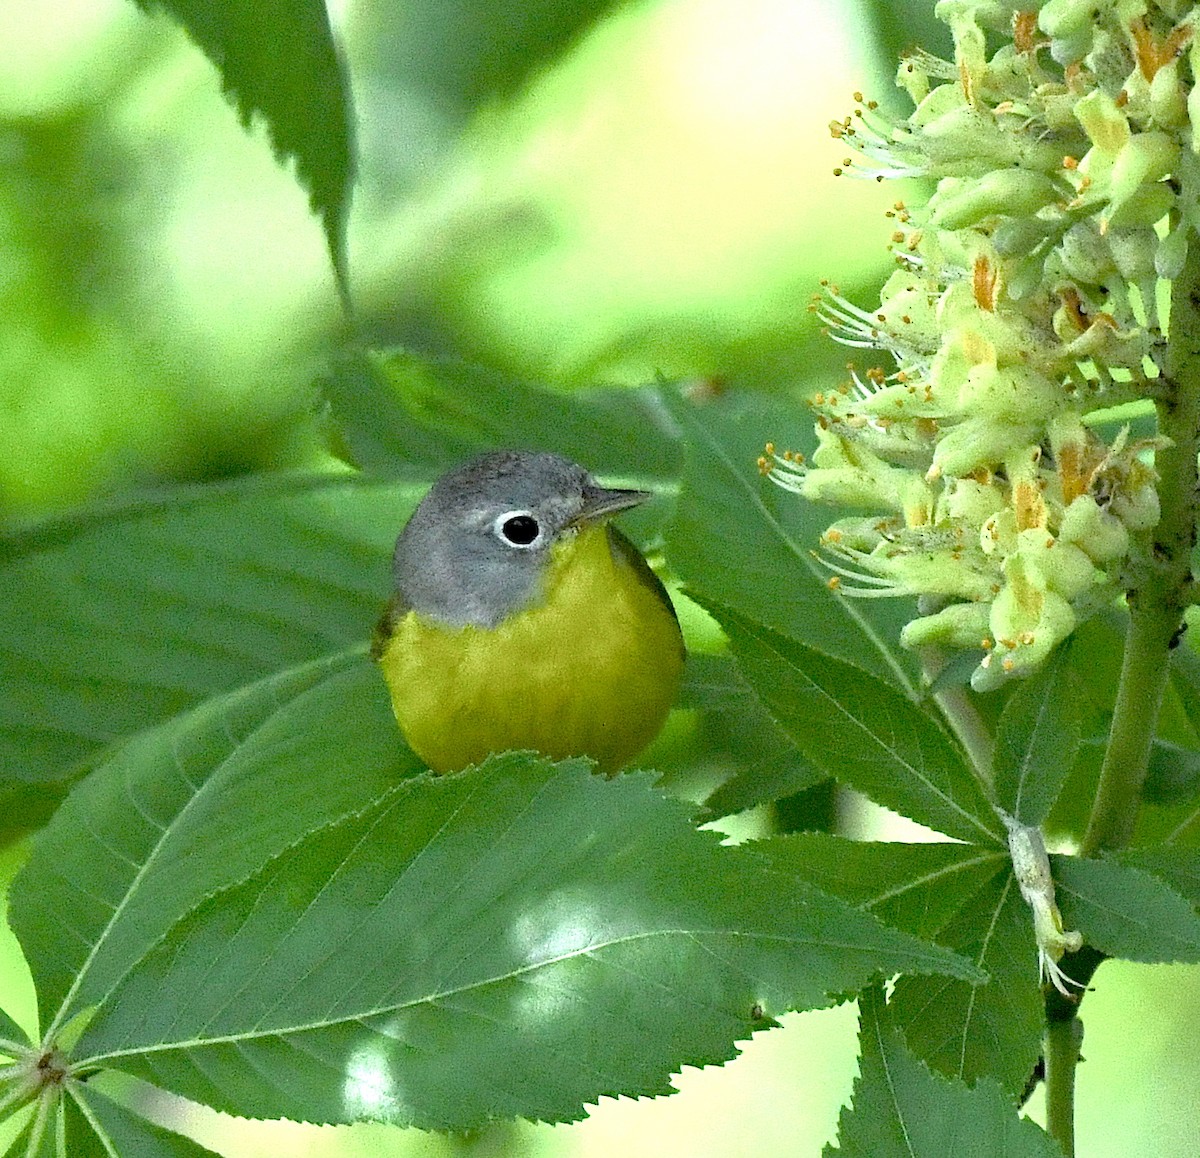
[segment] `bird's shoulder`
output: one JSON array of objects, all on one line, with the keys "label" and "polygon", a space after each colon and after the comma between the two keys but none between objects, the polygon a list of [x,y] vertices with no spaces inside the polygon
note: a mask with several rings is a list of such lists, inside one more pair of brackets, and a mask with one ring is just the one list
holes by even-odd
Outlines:
[{"label": "bird's shoulder", "polygon": [[370,657],[377,661],[381,658],[399,623],[412,608],[399,591],[393,591],[373,631],[370,649]]}]

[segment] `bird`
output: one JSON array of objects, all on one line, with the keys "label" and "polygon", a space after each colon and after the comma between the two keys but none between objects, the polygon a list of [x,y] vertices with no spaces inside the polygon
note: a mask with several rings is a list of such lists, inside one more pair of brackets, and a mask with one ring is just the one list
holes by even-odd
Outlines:
[{"label": "bird", "polygon": [[435,773],[458,771],[502,750],[531,750],[556,760],[585,755],[606,775],[622,768],[658,734],[674,702],[686,654],[677,616],[665,588],[637,548],[608,520],[650,498],[648,491],[602,487],[584,467],[557,453],[506,450],[484,453],[443,474],[419,503],[397,539],[393,560],[394,590],[370,646],[389,689],[394,715],[410,747]]}]

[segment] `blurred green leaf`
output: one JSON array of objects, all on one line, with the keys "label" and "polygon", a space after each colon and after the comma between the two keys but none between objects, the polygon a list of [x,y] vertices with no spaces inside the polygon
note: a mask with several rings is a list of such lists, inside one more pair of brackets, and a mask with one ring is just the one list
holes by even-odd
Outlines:
[{"label": "blurred green leaf", "polygon": [[1184,710],[1195,730],[1200,731],[1200,657],[1185,637],[1185,641],[1171,652],[1171,684],[1179,697]]},{"label": "blurred green leaf", "polygon": [[[78,1044],[76,1064],[120,1069],[230,1112],[336,1122],[368,1117],[440,1128],[468,1128],[505,1115],[569,1121],[600,1095],[668,1093],[671,1070],[732,1059],[736,1043],[786,1009],[818,1007],[882,974],[931,969],[978,981],[983,975],[951,953],[911,937],[770,869],[749,851],[722,846],[719,834],[693,828],[686,806],[659,793],[645,774],[597,778],[582,760],[553,765],[518,754],[495,758],[462,774],[409,780],[361,811],[317,831],[268,862],[257,875],[206,900],[118,977],[110,970],[108,991],[88,993],[97,1007]],[[130,940],[118,901],[111,937]],[[92,906],[112,915],[111,901],[92,899]]]},{"label": "blurred green leaf", "polygon": [[377,68],[387,71],[397,85],[434,90],[441,105],[466,112],[496,98],[509,95],[526,83],[539,69],[552,63],[587,27],[617,5],[616,0],[446,0],[413,0],[401,7],[379,0],[361,4],[358,19],[365,25],[360,36],[373,49]]},{"label": "blurred green leaf", "polygon": [[66,1104],[68,1153],[71,1158],[89,1158],[93,1153],[98,1158],[200,1158],[215,1153],[188,1138],[150,1122],[105,1095],[90,1083],[75,1083],[71,1089],[71,1097]]},{"label": "blurred green leaf", "polygon": [[998,849],[985,849],[968,844],[856,841],[824,833],[803,833],[758,842],[752,847],[778,870],[796,874],[819,889],[875,914],[885,923],[927,939],[934,939],[968,901],[995,878],[998,869],[1007,865],[1007,856]]},{"label": "blurred green leaf", "polygon": [[947,1158],[953,1154],[993,1158],[1062,1158],[1058,1146],[1034,1123],[1018,1116],[1010,1096],[995,1082],[985,1077],[970,1085],[930,1072],[907,1046],[891,1004],[885,1004],[881,989],[872,988],[860,996],[860,1074],[855,1082],[852,1107],[843,1109],[838,1124],[838,1146],[825,1146],[825,1158]]},{"label": "blurred green leaf", "polygon": [[1193,906],[1161,878],[1110,857],[1097,860],[1060,856],[1052,858],[1057,898],[1065,927],[1081,931],[1087,944],[1110,956],[1148,963],[1200,961],[1200,918]]},{"label": "blurred green leaf", "polygon": [[220,72],[223,87],[246,124],[257,114],[265,119],[279,161],[294,161],[299,181],[308,192],[312,210],[321,218],[336,276],[344,294],[349,289],[345,232],[355,165],[350,88],[341,56],[333,37],[324,0],[277,0],[267,6],[256,0],[134,0],[147,11],[163,10],[183,26]]},{"label": "blurred green leaf", "polygon": [[1200,751],[1156,738],[1153,742],[1143,790],[1143,798],[1146,803],[1166,807],[1171,807],[1189,803],[1200,796]]},{"label": "blurred green leaf", "polygon": [[1024,1087],[1039,1055],[1044,1024],[1044,1013],[1032,919],[1008,865],[1004,865],[968,901],[939,934],[938,941],[965,955],[991,976],[988,985],[973,988],[957,982],[925,984],[923,978],[908,977],[898,980],[890,1006],[896,1024],[903,1028],[911,1051],[942,1073],[971,1083],[990,1075],[1014,1098]]},{"label": "blurred green leaf", "polygon": [[1023,682],[1004,707],[996,734],[993,777],[999,805],[1024,825],[1039,825],[1049,813],[1076,758],[1080,742],[1079,694],[1072,677],[1068,647],[1062,647],[1034,676]]},{"label": "blurred green leaf", "polygon": [[780,489],[761,476],[756,463],[767,438],[811,440],[811,424],[802,424],[798,407],[781,408],[743,420],[725,418],[716,406],[700,407],[667,396],[668,406],[688,436],[684,480],[676,512],[667,532],[668,559],[688,590],[703,602],[715,602],[838,660],[847,662],[898,688],[915,701],[920,695],[913,659],[898,648],[898,637],[912,604],[902,600],[857,600],[835,596],[828,587],[829,574],[813,556],[821,534],[835,516],[828,507],[809,503]]},{"label": "blurred green leaf", "polygon": [[938,721],[887,684],[854,667],[747,620],[723,607],[710,609],[730,637],[731,648],[745,676],[806,758],[815,766],[880,803],[927,826],[963,840],[992,845],[1003,843],[1001,822],[955,746]]},{"label": "blurred green leaf", "polygon": [[487,368],[395,350],[372,353],[341,363],[321,381],[322,389],[353,457],[364,469],[385,474],[429,479],[474,453],[502,447],[554,451],[573,458],[597,474],[644,482],[675,480],[679,470],[680,448],[673,421],[664,411],[657,390],[587,390],[568,395],[537,386]]},{"label": "blurred green leaf", "polygon": [[390,586],[388,566],[394,539],[420,493],[349,477],[284,477],[171,489],[157,496],[106,504],[71,518],[54,520],[0,541],[0,639],[0,780],[35,782],[72,774],[111,743],[220,693],[368,639]]},{"label": "blurred green leaf", "polygon": [[286,671],[205,705],[131,740],[80,784],[33,843],[32,853],[10,889],[10,922],[21,943],[36,984],[43,1025],[58,1028],[77,1011],[100,1000],[120,978],[183,914],[212,892],[246,878],[267,860],[314,828],[362,808],[423,766],[401,741],[381,678],[360,651]]}]

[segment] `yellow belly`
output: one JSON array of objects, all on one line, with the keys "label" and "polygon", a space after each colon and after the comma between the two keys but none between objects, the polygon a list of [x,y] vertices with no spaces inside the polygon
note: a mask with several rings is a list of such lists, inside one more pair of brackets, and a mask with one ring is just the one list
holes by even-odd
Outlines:
[{"label": "yellow belly", "polygon": [[379,659],[398,721],[412,749],[436,771],[445,772],[478,762],[493,751],[532,749],[554,758],[590,755],[605,772],[617,769],[639,752],[658,733],[676,695],[684,655],[677,622],[658,591],[626,561],[614,557],[605,527],[592,527],[556,547],[547,569],[542,603],[515,614],[495,628],[447,628],[408,612],[397,624]]}]

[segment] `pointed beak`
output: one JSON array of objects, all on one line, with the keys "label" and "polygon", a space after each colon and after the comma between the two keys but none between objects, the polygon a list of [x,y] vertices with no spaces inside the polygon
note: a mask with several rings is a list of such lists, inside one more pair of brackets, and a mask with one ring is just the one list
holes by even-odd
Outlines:
[{"label": "pointed beak", "polygon": [[609,489],[590,483],[585,485],[583,492],[583,506],[577,515],[571,520],[571,524],[577,527],[584,526],[605,519],[639,504],[652,497],[651,492],[632,489]]}]

